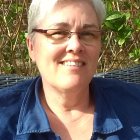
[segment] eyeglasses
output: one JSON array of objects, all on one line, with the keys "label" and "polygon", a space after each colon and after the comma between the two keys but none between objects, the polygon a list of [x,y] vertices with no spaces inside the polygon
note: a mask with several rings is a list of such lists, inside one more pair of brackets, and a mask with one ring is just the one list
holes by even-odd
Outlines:
[{"label": "eyeglasses", "polygon": [[81,42],[86,45],[93,45],[95,41],[99,38],[100,38],[101,34],[101,31],[99,30],[94,30],[88,31],[90,30],[78,32],[72,32],[68,30],[58,29],[46,29],[48,30],[40,29],[33,29],[32,32],[36,32],[43,33],[47,38],[49,42],[50,40],[50,43],[55,44],[62,44],[66,42],[70,39],[73,34],[77,34],[80,41]]}]

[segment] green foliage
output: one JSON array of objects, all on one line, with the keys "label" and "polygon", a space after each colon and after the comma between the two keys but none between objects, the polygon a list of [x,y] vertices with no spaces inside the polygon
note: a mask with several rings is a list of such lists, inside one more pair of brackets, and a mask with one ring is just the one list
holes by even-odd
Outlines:
[{"label": "green foliage", "polygon": [[130,13],[123,13],[116,11],[111,12],[113,11],[111,11],[106,19],[105,23],[104,23],[106,28],[113,31],[117,34],[116,36],[116,40],[115,40],[118,44],[121,48],[123,44],[131,37],[133,29],[127,24],[128,21],[130,17]]},{"label": "green foliage", "polygon": [[26,17],[27,1],[23,1],[23,2],[16,0],[18,1],[2,1],[2,5],[1,3],[0,8],[2,15],[1,17],[0,15],[0,22],[1,22],[0,26],[0,30],[2,35],[0,37],[0,73],[6,73],[4,74],[15,73],[21,75],[21,74],[24,75],[31,74],[29,71],[30,61],[26,45],[25,37],[27,25],[26,27],[24,27],[25,21],[24,17]]},{"label": "green foliage", "polygon": [[[121,1],[117,0],[108,0],[105,1],[107,12],[107,16],[104,23],[102,27],[103,29],[103,46],[101,54],[99,61],[99,65],[98,72],[108,71],[114,69],[122,68],[131,65],[136,64],[140,64],[140,9],[139,0],[134,0],[133,2],[129,0],[125,0]],[[27,30],[27,11],[29,4],[28,0],[15,0],[17,1],[11,0],[9,1],[1,0],[0,5],[0,34],[1,32],[0,39],[0,74],[3,73],[5,74],[14,73],[21,75],[34,75],[38,72],[35,66],[31,64],[31,61],[29,57],[25,39],[26,34]]]},{"label": "green foliage", "polygon": [[103,25],[104,35],[103,39],[104,45],[101,57],[100,59],[101,63],[99,69],[102,69],[102,71],[107,71],[112,69],[116,69],[121,67],[125,67],[134,64],[140,64],[140,52],[139,54],[140,48],[140,12],[140,8],[139,1],[132,1],[134,2],[123,0],[125,1],[113,0],[107,0],[109,1],[105,1],[107,10],[107,16]]},{"label": "green foliage", "polygon": [[135,18],[137,19],[134,19],[133,23],[136,27],[136,31],[140,31],[140,18]]},{"label": "green foliage", "polygon": [[130,54],[129,52],[129,57],[132,58],[137,64],[140,60],[140,48],[135,48],[135,50],[134,48]]}]

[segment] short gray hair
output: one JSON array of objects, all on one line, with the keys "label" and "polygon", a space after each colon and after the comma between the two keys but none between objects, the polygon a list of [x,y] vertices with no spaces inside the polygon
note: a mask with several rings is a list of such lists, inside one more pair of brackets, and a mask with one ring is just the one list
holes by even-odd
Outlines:
[{"label": "short gray hair", "polygon": [[[35,28],[46,15],[49,11],[51,11],[57,3],[62,1],[63,2],[67,1],[65,0],[32,0],[32,2],[29,8],[28,17],[28,34],[29,36],[32,32],[32,29]],[[106,14],[105,6],[102,0],[86,0],[92,3],[93,8],[94,8],[98,18],[100,25],[102,24],[105,18]],[[74,0],[68,0],[71,1],[76,1]],[[82,0],[78,0],[80,1]]]}]

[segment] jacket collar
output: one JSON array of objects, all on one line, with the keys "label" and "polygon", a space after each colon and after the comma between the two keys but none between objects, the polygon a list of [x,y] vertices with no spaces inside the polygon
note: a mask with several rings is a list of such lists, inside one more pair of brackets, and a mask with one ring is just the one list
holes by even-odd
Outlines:
[{"label": "jacket collar", "polygon": [[99,78],[94,78],[91,83],[91,90],[93,94],[94,92],[95,104],[94,121],[94,128],[93,133],[95,132],[103,134],[107,134],[112,133],[118,131],[123,128],[123,126],[111,104],[111,101],[107,100],[108,96],[105,91],[104,89],[105,81],[102,83],[102,80]]},{"label": "jacket collar", "polygon": [[29,133],[39,133],[51,131],[50,125],[46,114],[42,107],[40,102],[39,99],[39,90],[41,86],[41,78],[39,77],[37,77],[31,84],[28,89],[26,93],[25,94],[24,99],[22,104],[18,121],[17,130],[17,135]]},{"label": "jacket collar", "polygon": [[[45,112],[43,109],[39,100],[39,95],[38,97],[40,87],[42,83],[41,82],[41,78],[39,77],[37,77],[31,84],[28,89],[25,95],[20,112],[17,128],[17,135],[19,135],[29,133],[33,133],[52,132],[49,122],[49,121]],[[104,89],[100,86],[99,85],[101,84],[99,79],[97,78],[93,78],[95,79],[91,81],[90,88],[92,95],[94,92],[95,104],[94,123],[94,128],[93,133],[97,133],[106,134],[112,133],[119,130],[123,128],[122,124],[119,119],[113,108],[110,103],[107,102],[103,93],[104,93]]]}]

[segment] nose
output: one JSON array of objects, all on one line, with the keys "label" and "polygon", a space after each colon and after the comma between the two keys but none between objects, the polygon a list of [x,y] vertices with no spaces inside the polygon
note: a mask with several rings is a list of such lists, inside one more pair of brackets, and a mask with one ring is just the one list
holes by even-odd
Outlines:
[{"label": "nose", "polygon": [[82,53],[84,50],[84,45],[81,44],[83,43],[81,43],[79,38],[78,35],[74,34],[76,35],[73,34],[69,39],[67,45],[66,52],[77,54],[75,53]]}]

